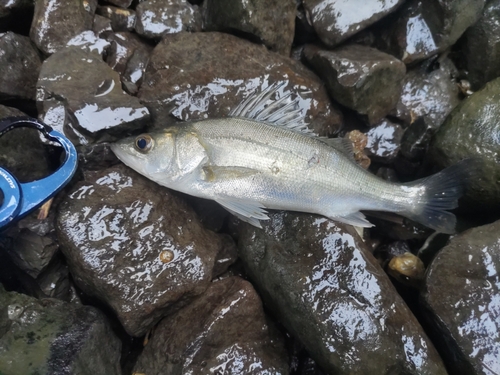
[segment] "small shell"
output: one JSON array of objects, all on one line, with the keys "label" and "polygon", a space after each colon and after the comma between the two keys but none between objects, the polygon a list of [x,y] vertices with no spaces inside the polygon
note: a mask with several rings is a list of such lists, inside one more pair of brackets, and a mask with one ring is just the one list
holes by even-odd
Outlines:
[{"label": "small shell", "polygon": [[168,250],[163,250],[165,251],[161,251],[159,255],[159,258],[162,263],[167,263],[171,262],[174,258],[174,254],[172,251]]}]

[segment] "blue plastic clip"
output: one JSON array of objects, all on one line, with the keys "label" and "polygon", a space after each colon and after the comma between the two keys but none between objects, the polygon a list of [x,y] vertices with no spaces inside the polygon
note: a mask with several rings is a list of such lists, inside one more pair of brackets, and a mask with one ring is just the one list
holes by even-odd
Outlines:
[{"label": "blue plastic clip", "polygon": [[65,158],[59,169],[49,176],[40,180],[24,183],[19,183],[15,177],[5,169],[0,168],[0,190],[3,195],[3,201],[0,207],[0,229],[5,226],[25,216],[37,208],[60,191],[70,180],[76,172],[77,164],[77,153],[75,148],[71,142],[63,135],[35,119],[27,117],[11,117],[0,120],[0,136],[15,128],[22,127],[27,127],[34,128],[40,131],[46,139],[57,143],[62,146],[65,152]]}]

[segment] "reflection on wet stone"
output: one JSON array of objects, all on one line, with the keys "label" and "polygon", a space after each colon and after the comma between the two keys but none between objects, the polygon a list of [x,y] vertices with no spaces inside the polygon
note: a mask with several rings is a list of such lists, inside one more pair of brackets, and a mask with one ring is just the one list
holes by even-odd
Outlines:
[{"label": "reflection on wet stone", "polygon": [[444,367],[432,344],[364,243],[352,227],[340,224],[312,215],[279,212],[271,214],[270,222],[263,222],[264,231],[242,223],[239,228],[239,255],[243,260],[250,276],[260,291],[264,300],[292,334],[304,344],[310,354],[326,372],[338,374],[384,374],[392,372],[410,374],[446,374]]},{"label": "reflection on wet stone", "polygon": [[265,48],[227,34],[212,32],[203,33],[185,33],[166,35],[153,51],[138,96],[151,112],[154,127],[162,127],[176,122],[208,118],[224,117],[245,98],[256,90],[260,90],[275,82],[287,82],[287,86],[280,88],[280,95],[289,91],[301,97],[299,105],[306,113],[306,120],[316,132],[322,135],[332,135],[337,133],[342,125],[342,114],[329,103],[328,96],[319,78],[299,63],[283,56],[270,52]]},{"label": "reflection on wet stone", "polygon": [[450,373],[459,375],[482,374],[495,374],[500,373],[500,263],[500,220],[494,223],[469,230],[453,238],[438,254],[431,264],[427,273],[426,284],[423,294],[423,302],[428,311],[428,317],[434,324],[436,331],[436,339],[440,344],[440,350],[450,367]]},{"label": "reflection on wet stone", "polygon": [[393,162],[397,155],[401,146],[401,139],[403,135],[403,130],[400,125],[394,123],[388,120],[384,120],[372,128],[367,133],[368,141],[366,148],[368,155],[372,160],[388,164]]},{"label": "reflection on wet stone", "polygon": [[[68,135],[76,144],[89,144],[92,139],[96,140],[100,139],[113,140],[115,136],[129,130],[140,128],[149,118],[149,112],[137,99],[126,94],[122,91],[119,75],[101,60],[100,56],[94,53],[84,51],[77,47],[68,47],[54,54],[44,61],[37,86],[37,100],[43,116],[49,112],[57,109],[59,114],[52,117],[57,120],[48,123]],[[67,132],[67,127],[72,128],[73,135]]]},{"label": "reflection on wet stone", "polygon": [[159,39],[166,34],[172,34],[184,31],[201,31],[201,16],[199,8],[185,0],[147,0],[140,3],[137,7],[137,23],[135,29],[138,34],[148,38]]},{"label": "reflection on wet stone", "polygon": [[41,51],[48,55],[51,54],[64,47],[69,40],[75,36],[86,30],[91,30],[92,26],[95,8],[97,1],[95,0],[86,1],[82,0],[69,0],[62,2],[58,0],[35,0],[35,12],[30,34],[31,39]]},{"label": "reflection on wet stone", "polygon": [[[120,165],[91,175],[84,181],[78,184],[60,206],[57,225],[60,244],[76,283],[85,292],[106,302],[115,312],[128,333],[134,336],[141,336],[162,317],[178,309],[206,290],[216,273],[224,272],[227,267],[235,258],[234,243],[201,227],[195,215],[186,205],[167,190],[137,174],[124,166]],[[161,251],[173,252],[173,260],[164,263],[160,257]],[[219,253],[224,253],[226,261],[221,268],[217,262]]]},{"label": "reflection on wet stone", "polygon": [[135,373],[174,375],[179,374],[255,374],[259,375],[272,374],[289,374],[287,357],[282,337],[268,326],[259,297],[250,283],[238,277],[229,277],[211,284],[204,294],[176,313],[164,319],[159,323],[134,368]]},{"label": "reflection on wet stone", "polygon": [[125,31],[131,31],[134,29],[136,22],[136,15],[135,11],[111,6],[97,6],[97,14],[98,14],[107,18],[110,19],[112,28],[114,32]]}]

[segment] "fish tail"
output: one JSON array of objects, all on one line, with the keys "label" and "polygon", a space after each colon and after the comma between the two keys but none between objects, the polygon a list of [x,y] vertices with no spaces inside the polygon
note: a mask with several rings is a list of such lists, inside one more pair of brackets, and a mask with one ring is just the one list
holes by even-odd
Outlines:
[{"label": "fish tail", "polygon": [[454,214],[447,211],[458,207],[458,200],[463,194],[468,180],[472,175],[478,164],[473,159],[467,159],[460,162],[443,170],[436,174],[413,182],[405,186],[413,187],[422,193],[417,195],[416,200],[412,210],[401,212],[401,214],[413,220],[442,233],[455,234],[456,218]]}]

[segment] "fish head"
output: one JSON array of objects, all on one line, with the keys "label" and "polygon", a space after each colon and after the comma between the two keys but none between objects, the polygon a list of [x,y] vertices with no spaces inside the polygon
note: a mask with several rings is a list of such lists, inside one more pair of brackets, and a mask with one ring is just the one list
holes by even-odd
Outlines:
[{"label": "fish head", "polygon": [[163,180],[174,179],[179,172],[175,162],[175,132],[167,130],[159,132],[146,133],[133,137],[126,138],[111,144],[111,149],[114,153],[124,164],[150,179],[159,183]]}]

